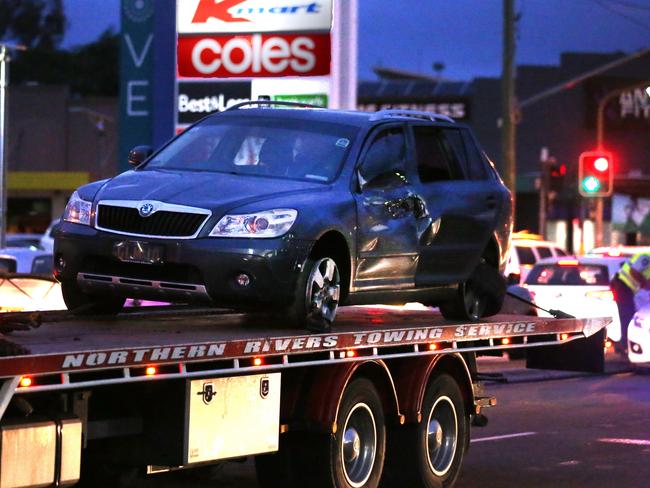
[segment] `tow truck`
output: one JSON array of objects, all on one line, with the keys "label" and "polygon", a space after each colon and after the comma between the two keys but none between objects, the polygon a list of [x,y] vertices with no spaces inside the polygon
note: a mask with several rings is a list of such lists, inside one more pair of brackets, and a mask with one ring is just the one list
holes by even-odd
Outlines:
[{"label": "tow truck", "polygon": [[173,307],[130,309],[115,317],[74,317],[66,311],[5,313],[0,316],[0,487],[68,486],[95,476],[91,486],[117,486],[110,466],[134,466],[150,474],[254,456],[260,486],[313,486],[351,488],[386,486],[453,486],[470,440],[470,426],[486,425],[485,409],[496,404],[495,398],[485,394],[476,360],[477,355],[516,348],[566,347],[600,335],[610,319],[544,318],[504,314],[476,323],[448,322],[434,311],[373,307],[343,307],[330,332],[316,335],[282,327],[282,322],[262,314],[235,314],[226,310]]}]

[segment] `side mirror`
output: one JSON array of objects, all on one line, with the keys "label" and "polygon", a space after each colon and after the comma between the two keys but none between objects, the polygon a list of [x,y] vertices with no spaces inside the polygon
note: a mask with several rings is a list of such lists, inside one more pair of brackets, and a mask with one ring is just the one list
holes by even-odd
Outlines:
[{"label": "side mirror", "polygon": [[153,147],[146,145],[137,146],[130,150],[128,157],[128,164],[135,167],[139,165],[147,159],[153,152]]}]

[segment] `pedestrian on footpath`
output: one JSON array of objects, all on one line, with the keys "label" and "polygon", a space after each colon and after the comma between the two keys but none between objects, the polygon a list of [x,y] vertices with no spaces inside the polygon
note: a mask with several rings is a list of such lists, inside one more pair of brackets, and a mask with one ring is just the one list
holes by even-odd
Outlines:
[{"label": "pedestrian on footpath", "polygon": [[628,261],[623,264],[610,283],[610,287],[614,295],[618,308],[621,327],[621,340],[617,345],[616,350],[623,354],[627,355],[628,340],[627,339],[627,331],[628,325],[635,312],[635,296],[641,289],[650,290],[650,253],[640,253],[635,255]]}]

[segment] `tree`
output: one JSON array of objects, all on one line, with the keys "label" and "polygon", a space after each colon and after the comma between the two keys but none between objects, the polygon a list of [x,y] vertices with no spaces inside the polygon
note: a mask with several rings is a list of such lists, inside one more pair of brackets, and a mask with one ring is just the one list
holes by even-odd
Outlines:
[{"label": "tree", "polygon": [[0,41],[22,43],[30,48],[41,49],[53,49],[59,45],[63,38],[66,26],[66,20],[63,7],[63,0],[0,0]]},{"label": "tree", "polygon": [[20,84],[28,82],[35,82],[43,84],[62,84],[69,85],[72,94],[84,96],[117,96],[119,88],[118,72],[119,68],[119,37],[116,33],[109,29],[102,34],[99,39],[91,43],[77,47],[71,51],[52,49],[34,49],[19,53],[13,59],[11,67],[11,84]]}]

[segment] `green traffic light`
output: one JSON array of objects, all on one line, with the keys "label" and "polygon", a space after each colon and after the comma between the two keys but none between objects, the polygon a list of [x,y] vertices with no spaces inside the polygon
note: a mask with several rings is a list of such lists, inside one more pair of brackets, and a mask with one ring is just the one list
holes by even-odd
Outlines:
[{"label": "green traffic light", "polygon": [[592,193],[596,192],[600,189],[601,185],[600,180],[594,176],[590,176],[583,179],[582,183],[582,187],[584,191],[588,193]]}]

